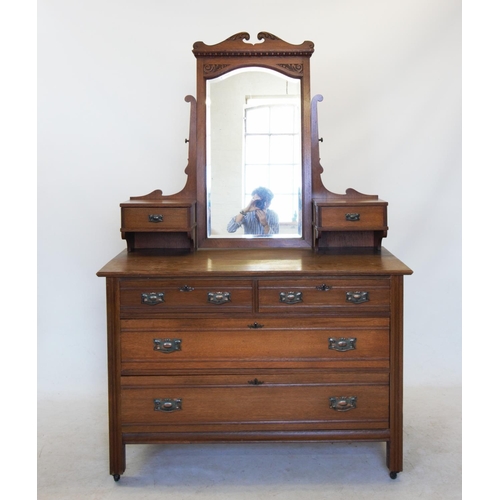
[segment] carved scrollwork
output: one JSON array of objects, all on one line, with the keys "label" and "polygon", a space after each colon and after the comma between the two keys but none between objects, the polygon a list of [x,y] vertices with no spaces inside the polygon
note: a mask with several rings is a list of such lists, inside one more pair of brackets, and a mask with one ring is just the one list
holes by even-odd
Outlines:
[{"label": "carved scrollwork", "polygon": [[229,66],[229,64],[206,64],[203,66],[203,70],[205,74],[210,74],[218,72]]},{"label": "carved scrollwork", "polygon": [[277,66],[283,67],[283,68],[295,73],[300,74],[304,73],[303,72],[303,65],[301,64],[277,64]]}]

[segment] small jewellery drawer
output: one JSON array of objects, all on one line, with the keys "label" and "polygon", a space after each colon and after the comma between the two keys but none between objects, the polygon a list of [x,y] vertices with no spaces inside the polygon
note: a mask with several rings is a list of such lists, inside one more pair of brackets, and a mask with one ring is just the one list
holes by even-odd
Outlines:
[{"label": "small jewellery drawer", "polygon": [[314,425],[323,428],[388,428],[389,392],[386,374],[365,375],[364,380],[361,374],[356,375],[306,374],[276,375],[263,372],[257,372],[246,375],[180,376],[176,377],[122,377],[122,421],[125,427],[131,425],[137,427],[133,431],[140,432],[140,427],[182,425],[188,426],[217,424],[227,426],[257,423],[264,424],[280,423]]},{"label": "small jewellery drawer", "polygon": [[316,205],[316,225],[324,229],[347,230],[387,230],[387,215],[386,206],[364,206],[361,204],[350,206],[324,206]]},{"label": "small jewellery drawer", "polygon": [[195,222],[194,208],[194,204],[185,204],[185,206],[153,206],[145,208],[134,207],[126,208],[122,208],[121,212],[122,220],[121,232],[135,232],[180,231],[188,230],[194,226]]},{"label": "small jewellery drawer", "polygon": [[174,279],[170,280],[122,280],[120,284],[121,308],[122,317],[129,315],[153,316],[164,313],[211,312],[231,311],[236,312],[247,312],[252,311],[252,284],[250,280],[179,280]]},{"label": "small jewellery drawer", "polygon": [[259,280],[259,312],[290,312],[302,310],[332,312],[336,309],[343,310],[388,311],[390,303],[390,282],[387,278],[367,279],[343,279],[323,277],[318,279],[276,280]]},{"label": "small jewellery drawer", "polygon": [[250,318],[239,317],[228,319],[165,319],[149,320],[129,319],[121,321],[121,347],[122,373],[154,373],[162,371],[216,368],[224,367],[253,368],[265,366],[269,368],[288,368],[292,362],[295,368],[372,368],[387,369],[389,365],[389,318],[350,319],[346,318],[299,318],[289,319],[267,318],[257,321]]}]

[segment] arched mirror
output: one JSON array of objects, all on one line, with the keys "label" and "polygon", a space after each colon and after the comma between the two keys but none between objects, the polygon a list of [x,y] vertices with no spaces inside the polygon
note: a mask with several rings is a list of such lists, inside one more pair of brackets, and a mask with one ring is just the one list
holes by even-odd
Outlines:
[{"label": "arched mirror", "polygon": [[197,59],[197,226],[199,248],[268,247],[294,246],[311,247],[311,185],[310,86],[309,61],[314,49],[312,41],[294,46],[268,33],[259,33],[257,37],[260,42],[250,44],[248,33],[239,33],[219,44],[210,46],[200,42],[194,44],[193,52]]},{"label": "arched mirror", "polygon": [[[275,71],[254,67],[233,71],[207,82],[206,164],[207,194],[207,234],[209,238],[258,238],[263,237],[284,238],[300,238],[302,234],[302,158],[300,80],[291,78]],[[256,215],[250,212],[239,220],[240,211],[252,205],[253,194],[260,186],[268,189],[271,195],[265,221],[272,224],[270,232],[266,234]],[[256,207],[263,206],[264,200],[253,200]]]}]

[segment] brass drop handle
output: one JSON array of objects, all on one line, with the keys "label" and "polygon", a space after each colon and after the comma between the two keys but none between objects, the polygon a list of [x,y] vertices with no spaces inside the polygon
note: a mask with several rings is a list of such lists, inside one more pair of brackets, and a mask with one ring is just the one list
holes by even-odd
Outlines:
[{"label": "brass drop handle", "polygon": [[279,298],[280,302],[282,302],[288,304],[294,304],[303,302],[303,296],[302,292],[298,291],[297,292],[291,291],[287,292],[280,292]]},{"label": "brass drop handle", "polygon": [[182,399],[154,399],[154,411],[171,412],[182,409]]},{"label": "brass drop handle", "polygon": [[150,214],[148,217],[149,222],[154,223],[158,223],[163,222],[163,215],[161,214]]},{"label": "brass drop handle", "polygon": [[344,352],[356,349],[356,344],[357,338],[346,338],[342,337],[340,338],[335,338],[331,337],[329,340],[329,344],[328,349],[335,350],[340,352]]},{"label": "brass drop handle", "polygon": [[365,291],[350,291],[346,292],[346,301],[351,303],[358,304],[366,302],[370,300],[369,296],[369,292]]},{"label": "brass drop handle", "polygon": [[336,411],[343,412],[355,409],[357,402],[357,396],[344,397],[346,396],[339,397],[330,397],[330,408]]},{"label": "brass drop handle", "polygon": [[164,338],[166,339],[157,338],[153,340],[153,350],[168,354],[176,351],[180,351],[181,347],[182,339],[172,339]]},{"label": "brass drop handle", "polygon": [[142,293],[141,298],[141,302],[144,304],[151,305],[153,306],[164,302],[164,292],[151,292],[149,293]]},{"label": "brass drop handle", "polygon": [[229,292],[208,292],[207,297],[208,302],[214,304],[218,305],[226,303],[231,301],[231,293]]}]

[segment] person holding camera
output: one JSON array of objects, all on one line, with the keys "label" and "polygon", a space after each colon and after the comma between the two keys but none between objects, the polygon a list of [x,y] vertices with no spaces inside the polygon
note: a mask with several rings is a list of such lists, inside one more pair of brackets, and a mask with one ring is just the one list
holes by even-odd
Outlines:
[{"label": "person holding camera", "polygon": [[228,224],[227,228],[228,232],[233,233],[243,226],[245,234],[260,235],[270,235],[279,233],[279,219],[277,213],[268,208],[274,196],[272,192],[267,188],[263,187],[258,187],[253,191],[251,200],[247,207],[240,211],[240,213],[233,217]]}]

